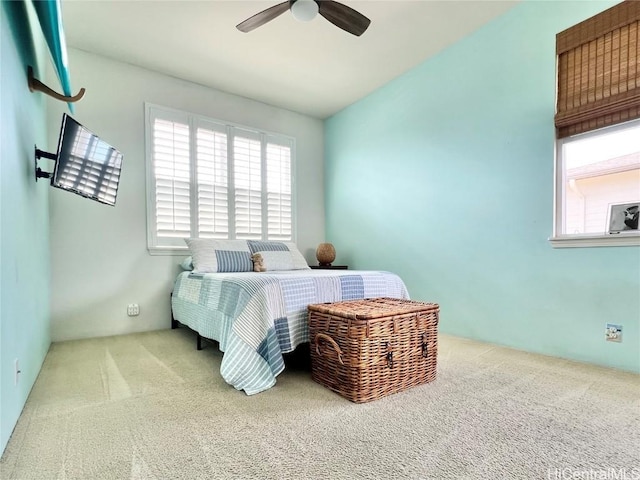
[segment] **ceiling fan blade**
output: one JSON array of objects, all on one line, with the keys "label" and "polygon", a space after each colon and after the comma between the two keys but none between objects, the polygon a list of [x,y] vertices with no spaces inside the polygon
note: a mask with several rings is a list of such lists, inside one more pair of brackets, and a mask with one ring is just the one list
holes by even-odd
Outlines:
[{"label": "ceiling fan blade", "polygon": [[355,10],[345,5],[333,0],[317,0],[319,7],[319,12],[323,17],[336,26],[354,35],[359,36],[366,31],[371,22],[368,18]]},{"label": "ceiling fan blade", "polygon": [[237,25],[236,28],[242,32],[247,33],[264,24],[274,19],[289,9],[290,3],[288,0],[271,7],[256,14]]}]

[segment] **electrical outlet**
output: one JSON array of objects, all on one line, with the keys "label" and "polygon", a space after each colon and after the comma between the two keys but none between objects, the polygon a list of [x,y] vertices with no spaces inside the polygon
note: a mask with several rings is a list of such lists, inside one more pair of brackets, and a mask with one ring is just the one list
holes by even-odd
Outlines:
[{"label": "electrical outlet", "polygon": [[605,339],[612,342],[618,342],[618,343],[622,342],[622,325],[610,324],[606,324]]},{"label": "electrical outlet", "polygon": [[19,381],[19,375],[21,372],[21,370],[19,368],[19,361],[16,357],[16,359],[14,359],[14,386],[17,386]]},{"label": "electrical outlet", "polygon": [[138,316],[140,312],[138,304],[129,304],[127,307],[127,315],[130,316]]}]

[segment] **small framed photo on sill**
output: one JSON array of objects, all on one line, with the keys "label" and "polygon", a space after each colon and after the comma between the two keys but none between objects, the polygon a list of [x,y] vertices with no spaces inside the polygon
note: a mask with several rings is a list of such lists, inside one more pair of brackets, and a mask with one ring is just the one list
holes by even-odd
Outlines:
[{"label": "small framed photo on sill", "polygon": [[614,204],[609,204],[609,210],[607,232],[610,234],[618,234],[628,232],[638,232],[640,212],[640,202],[632,202],[634,203]]}]

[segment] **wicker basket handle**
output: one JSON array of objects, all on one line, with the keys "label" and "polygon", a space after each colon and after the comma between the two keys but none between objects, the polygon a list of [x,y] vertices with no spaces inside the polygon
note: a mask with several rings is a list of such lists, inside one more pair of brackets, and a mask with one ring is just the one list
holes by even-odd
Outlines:
[{"label": "wicker basket handle", "polygon": [[319,340],[321,339],[325,340],[332,345],[333,349],[337,352],[339,362],[344,365],[342,357],[342,352],[339,346],[329,335],[322,333],[317,333],[314,341],[316,349],[317,354],[320,355],[319,344]]}]

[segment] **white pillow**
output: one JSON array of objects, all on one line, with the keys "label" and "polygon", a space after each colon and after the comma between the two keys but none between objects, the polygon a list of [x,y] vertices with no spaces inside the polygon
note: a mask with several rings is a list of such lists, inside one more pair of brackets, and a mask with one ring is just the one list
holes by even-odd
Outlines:
[{"label": "white pillow", "polygon": [[252,254],[260,254],[262,258],[262,266],[266,271],[310,269],[304,257],[293,242],[260,241],[248,240],[247,242]]},{"label": "white pillow", "polygon": [[190,249],[193,260],[193,273],[232,272],[248,272],[253,271],[253,264],[247,240],[221,240],[194,238],[184,239]]},{"label": "white pillow", "polygon": [[193,260],[191,256],[187,256],[180,264],[180,267],[184,270],[190,271],[193,270]]}]

